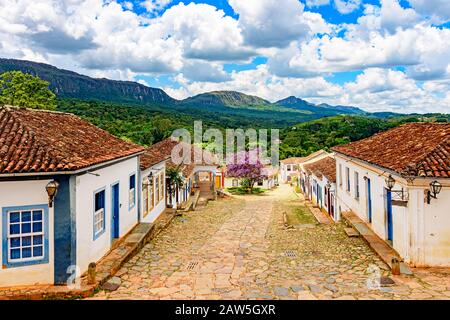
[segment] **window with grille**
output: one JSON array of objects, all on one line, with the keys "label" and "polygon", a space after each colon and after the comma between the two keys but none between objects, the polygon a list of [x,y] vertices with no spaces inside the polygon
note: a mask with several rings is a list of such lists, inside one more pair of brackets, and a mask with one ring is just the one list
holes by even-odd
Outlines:
[{"label": "window with grille", "polygon": [[8,211],[8,262],[20,262],[43,259],[44,255],[44,213],[42,209],[35,209],[37,210]]},{"label": "window with grille", "polygon": [[129,177],[129,209],[133,208],[135,206],[136,200],[136,187],[135,189],[136,183],[136,175],[134,174]]},{"label": "window with grille", "polygon": [[48,205],[32,205],[28,206],[2,207],[2,223],[3,227],[2,240],[2,249],[3,251],[2,264],[4,268],[18,267],[28,265],[48,263]]},{"label": "window with grille", "polygon": [[94,198],[94,239],[98,238],[105,230],[105,190],[101,190],[103,191],[96,192]]}]

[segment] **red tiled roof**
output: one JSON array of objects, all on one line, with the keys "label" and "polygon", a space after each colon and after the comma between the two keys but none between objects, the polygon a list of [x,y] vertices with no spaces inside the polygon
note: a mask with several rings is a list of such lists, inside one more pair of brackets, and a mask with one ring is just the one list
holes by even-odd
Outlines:
[{"label": "red tiled roof", "polygon": [[283,164],[297,164],[301,162],[305,158],[303,157],[289,157],[291,158],[287,158],[280,161]]},{"label": "red tiled roof", "polygon": [[326,157],[322,159],[308,164],[304,166],[306,170],[311,172],[321,179],[322,175],[326,177],[329,181],[334,182],[336,182],[336,162],[334,158],[330,157]]},{"label": "red tiled roof", "polygon": [[[160,162],[164,160],[168,160],[166,164],[167,168],[175,168],[179,165],[173,161],[171,156],[173,148],[179,144],[183,144],[188,145],[184,142],[180,142],[172,139],[173,138],[168,138],[155,144],[146,149],[146,153],[141,156],[141,169],[144,170],[150,167],[155,164]],[[184,176],[186,177],[190,176],[193,171],[195,167],[195,155],[197,155],[202,151],[203,155],[202,162],[196,165],[211,165],[208,163],[217,163],[217,161],[213,154],[207,151],[193,145],[191,145],[191,159],[190,164],[182,164],[180,168]]]},{"label": "red tiled roof", "polygon": [[315,152],[310,154],[310,155],[303,157],[293,157],[282,160],[280,162],[284,164],[298,164],[303,163],[312,159],[325,153],[325,154],[328,153],[324,150],[319,150]]},{"label": "red tiled roof", "polygon": [[72,171],[139,153],[145,149],[133,143],[124,141],[89,123],[72,114],[5,106],[0,108],[0,174],[17,173]]},{"label": "red tiled roof", "polygon": [[358,141],[332,148],[336,152],[359,159],[378,166],[389,169],[405,176],[439,177],[450,178],[450,123],[409,123],[377,134],[371,137]]}]

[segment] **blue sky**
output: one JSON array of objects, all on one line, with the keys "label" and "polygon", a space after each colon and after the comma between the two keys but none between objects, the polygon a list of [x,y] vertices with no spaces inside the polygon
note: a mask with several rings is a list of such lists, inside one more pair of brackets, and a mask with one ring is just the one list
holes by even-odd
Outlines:
[{"label": "blue sky", "polygon": [[146,85],[163,88],[169,95],[181,99],[198,93],[216,90],[234,90],[258,96],[273,101],[292,95],[317,103],[354,105],[370,111],[425,112],[450,112],[450,1],[444,0],[210,0],[206,1],[164,0],[43,0],[37,2],[26,0],[0,0],[0,56],[44,62],[91,76],[136,81]]}]

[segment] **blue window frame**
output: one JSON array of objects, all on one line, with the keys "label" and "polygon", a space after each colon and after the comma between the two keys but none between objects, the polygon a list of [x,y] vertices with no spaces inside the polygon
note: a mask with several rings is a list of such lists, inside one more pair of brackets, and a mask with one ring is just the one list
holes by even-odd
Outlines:
[{"label": "blue window frame", "polygon": [[2,233],[3,265],[8,268],[28,265],[48,263],[48,258],[49,253],[48,244],[48,205],[40,205],[5,207],[2,210],[2,222],[3,228]]},{"label": "blue window frame", "polygon": [[134,173],[129,176],[129,210],[130,210],[135,206],[136,202],[136,173],[135,175]]},{"label": "blue window frame", "polygon": [[105,189],[101,189],[103,190],[99,190],[94,193],[94,207],[93,212],[94,210],[93,219],[93,239],[95,240],[105,232],[105,211],[106,213],[105,206]]}]

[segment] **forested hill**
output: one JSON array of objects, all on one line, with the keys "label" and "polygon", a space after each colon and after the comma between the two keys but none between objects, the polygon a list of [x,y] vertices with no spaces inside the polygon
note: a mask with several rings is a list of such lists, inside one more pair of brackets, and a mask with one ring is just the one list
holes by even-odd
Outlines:
[{"label": "forested hill", "polygon": [[361,116],[335,116],[298,124],[281,130],[280,135],[281,142],[280,151],[280,159],[291,157],[295,157],[306,156],[318,150],[323,149],[328,150],[333,146],[363,139],[378,133],[408,122],[434,121],[445,122],[450,121],[450,115],[446,114],[428,114],[422,115],[416,114],[414,115],[395,116],[388,118],[381,118]]},{"label": "forested hill", "polygon": [[[83,101],[93,101],[142,107],[146,108],[152,111],[171,112],[176,112],[205,121],[214,117],[221,119],[224,125],[248,122],[258,126],[273,127],[282,127],[299,122],[312,120],[327,116],[343,114],[356,114],[365,113],[356,107],[337,107],[325,105],[318,106],[308,103],[296,103],[303,100],[293,97],[273,103],[261,98],[234,91],[217,91],[204,93],[182,100],[173,99],[161,89],[148,87],[138,83],[127,81],[119,81],[93,78],[46,64],[20,60],[0,58],[0,72],[16,70],[31,74],[49,82],[51,90],[56,94],[59,99],[75,99]],[[293,104],[284,102],[294,100]]]},{"label": "forested hill", "polygon": [[49,82],[51,90],[60,98],[74,98],[82,100],[97,100],[113,102],[135,102],[155,104],[170,104],[176,101],[160,89],[148,87],[138,83],[129,81],[116,81],[114,80],[93,78],[73,72],[73,71],[59,69],[51,65],[22,60],[0,58],[0,73],[16,70],[31,74]]}]

